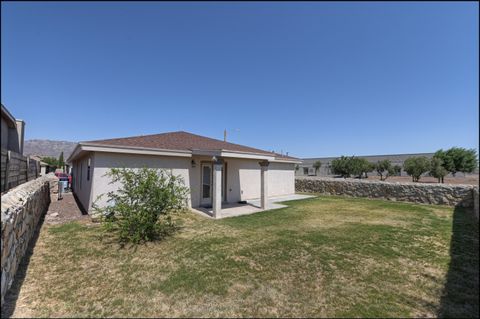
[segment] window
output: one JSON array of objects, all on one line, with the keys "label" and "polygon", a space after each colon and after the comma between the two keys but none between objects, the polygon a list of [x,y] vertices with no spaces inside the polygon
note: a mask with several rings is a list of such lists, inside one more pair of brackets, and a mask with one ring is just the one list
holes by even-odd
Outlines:
[{"label": "window", "polygon": [[303,173],[304,175],[308,175],[308,167],[303,167]]},{"label": "window", "polygon": [[205,165],[204,167],[203,165],[202,190],[202,197],[205,198],[210,198],[211,180],[210,182],[211,172],[211,167],[207,165]]},{"label": "window", "polygon": [[90,158],[88,159],[87,174],[87,181],[91,180],[90,179]]}]

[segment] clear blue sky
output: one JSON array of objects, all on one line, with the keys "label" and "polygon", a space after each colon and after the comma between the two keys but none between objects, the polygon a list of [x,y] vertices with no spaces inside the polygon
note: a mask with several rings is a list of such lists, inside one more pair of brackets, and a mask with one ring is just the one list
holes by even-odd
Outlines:
[{"label": "clear blue sky", "polygon": [[26,120],[26,137],[76,141],[109,138],[182,130],[222,139],[224,127],[230,131],[229,141],[275,151],[282,150],[299,157],[424,152],[455,146],[478,148],[479,76],[478,3],[452,3],[249,3],[139,3],[129,2],[107,3],[2,3],[2,43],[1,100],[15,116]]}]

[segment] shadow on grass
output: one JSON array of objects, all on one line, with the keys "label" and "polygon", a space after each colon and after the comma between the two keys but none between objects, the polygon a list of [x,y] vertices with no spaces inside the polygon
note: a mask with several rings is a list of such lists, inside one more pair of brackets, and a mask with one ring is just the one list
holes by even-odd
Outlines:
[{"label": "shadow on grass", "polygon": [[450,251],[450,264],[438,314],[439,317],[468,318],[479,318],[479,223],[470,210],[456,207],[454,211],[452,226],[452,233]]},{"label": "shadow on grass", "polygon": [[40,232],[45,218],[45,213],[39,220],[37,226],[31,239],[27,247],[25,254],[22,258],[16,272],[12,285],[6,294],[1,309],[1,318],[10,318],[14,312],[16,307],[17,300],[19,296],[21,288],[25,279],[30,259],[33,254],[34,248],[39,237]]}]

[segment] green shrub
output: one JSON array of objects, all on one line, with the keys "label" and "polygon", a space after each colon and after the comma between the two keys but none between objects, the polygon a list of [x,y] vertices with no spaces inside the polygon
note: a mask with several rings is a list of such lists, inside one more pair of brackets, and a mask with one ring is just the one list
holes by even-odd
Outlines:
[{"label": "green shrub", "polygon": [[422,174],[427,173],[430,169],[430,162],[428,158],[423,156],[419,157],[411,157],[405,160],[404,165],[404,169],[407,173],[408,175],[412,176],[413,183],[414,182],[418,182]]},{"label": "green shrub", "polygon": [[118,232],[120,242],[128,242],[139,243],[143,241],[150,241],[164,237],[176,229],[171,217],[170,213],[184,209],[187,205],[188,188],[184,186],[184,182],[182,178],[162,170],[145,168],[137,169],[113,168],[105,175],[111,178],[110,184],[119,183],[118,191],[106,193],[109,205],[102,208],[95,205],[94,209],[101,214],[104,225],[107,230]]}]

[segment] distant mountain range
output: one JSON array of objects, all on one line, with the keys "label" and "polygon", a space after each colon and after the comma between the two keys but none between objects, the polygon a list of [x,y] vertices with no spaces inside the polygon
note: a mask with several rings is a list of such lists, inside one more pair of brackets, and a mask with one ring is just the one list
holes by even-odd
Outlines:
[{"label": "distant mountain range", "polygon": [[26,140],[24,143],[24,152],[23,152],[25,156],[32,155],[46,156],[58,158],[61,152],[64,151],[64,159],[67,159],[72,152],[77,142],[63,141],[46,140],[38,139],[33,139],[31,140]]}]

